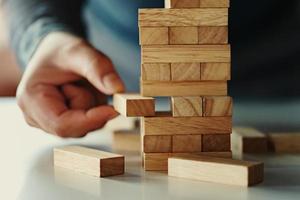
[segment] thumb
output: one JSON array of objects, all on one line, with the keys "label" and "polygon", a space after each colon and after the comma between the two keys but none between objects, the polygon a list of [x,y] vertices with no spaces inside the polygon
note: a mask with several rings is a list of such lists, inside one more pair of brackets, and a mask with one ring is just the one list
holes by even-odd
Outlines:
[{"label": "thumb", "polygon": [[87,44],[83,44],[78,48],[77,48],[68,54],[70,57],[69,61],[70,61],[69,67],[71,67],[71,71],[75,72],[85,78],[95,87],[102,92],[108,95],[115,94],[113,93],[124,92],[125,88],[124,84],[115,69],[110,59],[102,53],[98,51],[89,45]]}]

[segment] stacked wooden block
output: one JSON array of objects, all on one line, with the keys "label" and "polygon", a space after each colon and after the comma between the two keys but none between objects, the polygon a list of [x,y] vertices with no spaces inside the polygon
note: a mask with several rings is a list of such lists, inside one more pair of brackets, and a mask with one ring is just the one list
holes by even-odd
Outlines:
[{"label": "stacked wooden block", "polygon": [[171,98],[171,113],[157,113],[153,116],[142,118],[143,149],[144,155],[144,166],[146,170],[167,170],[167,158],[179,154],[186,154],[193,153],[220,156],[230,156],[230,135],[232,127],[231,119],[232,111],[232,98],[227,96],[227,81],[230,80],[231,55],[228,43],[228,14],[229,0],[166,0],[166,8],[158,9],[139,9],[139,16],[140,42],[142,54],[141,73],[141,95],[149,97],[166,96]]}]

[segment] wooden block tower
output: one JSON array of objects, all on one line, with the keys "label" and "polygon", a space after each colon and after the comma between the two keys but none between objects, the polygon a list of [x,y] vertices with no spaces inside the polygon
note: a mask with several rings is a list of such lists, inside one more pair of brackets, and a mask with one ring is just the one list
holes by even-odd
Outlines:
[{"label": "wooden block tower", "polygon": [[[232,131],[232,98],[227,95],[227,83],[230,79],[231,57],[230,46],[228,42],[228,16],[229,0],[165,0],[165,8],[157,9],[139,9],[139,22],[141,53],[141,96],[120,94],[115,96],[114,101],[115,109],[127,116],[141,116],[142,151],[145,170],[167,170],[167,161],[169,157],[196,154],[220,157],[231,157],[230,142],[230,135]],[[154,112],[154,97],[169,97],[171,101],[171,112]]]}]

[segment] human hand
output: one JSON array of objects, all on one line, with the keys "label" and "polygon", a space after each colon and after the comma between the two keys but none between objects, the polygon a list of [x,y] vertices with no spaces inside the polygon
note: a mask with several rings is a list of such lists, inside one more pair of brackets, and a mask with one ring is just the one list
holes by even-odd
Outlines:
[{"label": "human hand", "polygon": [[21,109],[28,124],[35,127],[40,128],[49,133],[55,134],[61,137],[80,137],[84,136],[89,132],[104,126],[107,121],[117,116],[117,113],[111,106],[105,105],[106,95],[124,91],[124,85],[114,68],[112,62],[104,55],[95,49],[84,40],[70,34],[59,32],[55,32],[46,36],[37,49],[26,69],[17,91],[17,98],[18,104]]}]

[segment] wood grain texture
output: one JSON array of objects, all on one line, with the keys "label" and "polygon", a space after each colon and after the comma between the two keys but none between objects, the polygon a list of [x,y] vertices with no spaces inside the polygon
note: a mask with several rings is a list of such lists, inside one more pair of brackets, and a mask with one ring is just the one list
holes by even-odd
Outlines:
[{"label": "wood grain texture", "polygon": [[255,154],[260,153],[266,153],[268,150],[268,142],[267,135],[256,129],[248,127],[235,127],[231,136],[232,146],[232,150],[236,152],[239,155],[243,153],[251,153]]},{"label": "wood grain texture", "polygon": [[65,147],[56,148],[52,151],[54,151],[54,165],[60,167],[72,170],[78,172],[83,173],[94,176],[100,177],[104,177],[116,175],[124,174],[124,156],[107,152],[96,150],[78,146],[67,146]]},{"label": "wood grain texture", "polygon": [[152,98],[147,97],[143,97],[138,94],[130,94],[118,93],[120,94],[115,94],[113,97],[113,105],[116,110],[121,114],[127,117],[146,116],[154,116],[155,114],[155,100]]},{"label": "wood grain texture", "polygon": [[[202,135],[173,135],[172,138],[172,152],[177,153],[189,153],[202,152]],[[215,152],[217,152],[216,150]]]},{"label": "wood grain texture", "polygon": [[161,136],[144,136],[143,139],[143,152],[148,153],[167,153],[172,152],[172,136],[169,136],[163,135]]},{"label": "wood grain texture", "polygon": [[173,117],[187,117],[198,116],[202,116],[203,111],[202,106],[202,97],[172,97],[171,99],[172,113]]},{"label": "wood grain texture", "polygon": [[198,30],[199,37],[198,38],[199,44],[227,44],[228,42],[228,27],[226,26],[222,27],[214,27],[200,26]]},{"label": "wood grain texture", "polygon": [[271,152],[280,153],[285,153],[296,154],[300,153],[300,133],[270,133],[272,134],[268,134],[269,145],[269,149]]},{"label": "wood grain texture", "polygon": [[203,9],[199,8],[193,9],[171,9],[157,8],[155,9],[139,9],[139,26],[142,27],[146,26],[147,27],[153,27],[151,26],[159,27],[164,26],[162,27],[183,26],[228,26],[228,8],[207,8]]},{"label": "wood grain texture", "polygon": [[143,166],[146,171],[167,171],[168,169],[168,158],[174,156],[178,156],[187,157],[191,156],[195,154],[198,155],[208,156],[215,157],[226,158],[230,158],[232,157],[232,153],[230,152],[203,152],[199,153],[192,153],[194,154],[189,153],[144,153],[143,156]]},{"label": "wood grain texture", "polygon": [[198,82],[194,81],[166,82],[146,81],[141,81],[141,94],[144,96],[148,96],[152,97],[159,96],[226,96],[227,94],[227,82],[218,81],[214,82],[210,81],[202,81]]},{"label": "wood grain texture", "polygon": [[171,68],[170,64],[166,63],[155,63],[153,64],[150,63],[146,64],[142,64],[142,68],[141,72],[142,76],[142,80],[149,81],[170,81],[171,79]]},{"label": "wood grain texture", "polygon": [[230,6],[230,0],[200,0],[200,7],[203,8],[229,8]]},{"label": "wood grain texture", "polygon": [[145,117],[141,118],[142,124],[143,135],[181,135],[202,134],[228,134],[232,132],[232,122],[231,117],[183,117],[161,116],[157,115],[156,117]]},{"label": "wood grain texture", "polygon": [[231,64],[229,63],[201,63],[201,80],[230,80],[231,78]]},{"label": "wood grain texture", "polygon": [[226,134],[206,134],[208,135],[203,135],[202,144],[202,148],[203,152],[227,152],[231,150],[231,146],[230,139],[231,139],[230,134],[224,135]]},{"label": "wood grain texture", "polygon": [[230,5],[230,1],[228,0],[165,0],[165,8],[228,8]]},{"label": "wood grain texture", "polygon": [[171,75],[172,81],[200,81],[200,74],[201,72],[200,63],[172,63],[171,66]]},{"label": "wood grain texture", "polygon": [[229,63],[231,60],[230,45],[157,45],[153,46],[143,46],[141,49],[142,63],[192,63],[196,62],[203,63],[215,62],[218,63],[225,63],[223,62]]},{"label": "wood grain texture", "polygon": [[198,0],[165,0],[165,8],[199,8],[200,6],[200,1]]},{"label": "wood grain texture", "polygon": [[170,27],[169,34],[169,44],[175,45],[186,44],[198,44],[199,41],[198,40],[199,35],[198,31],[198,27]]},{"label": "wood grain texture", "polygon": [[164,44],[168,44],[169,42],[169,31],[168,27],[140,27],[139,31],[140,37],[140,45],[153,45]]},{"label": "wood grain texture", "polygon": [[216,117],[221,116],[232,116],[232,106],[233,108],[232,98],[228,96],[221,96],[215,97],[212,96],[208,97],[204,97],[203,100],[203,109],[204,116],[208,117],[212,116]]},{"label": "wood grain texture", "polygon": [[173,157],[168,159],[168,175],[170,176],[191,179],[208,182],[234,185],[245,186],[249,186],[257,184],[262,182],[264,178],[264,167],[263,163],[259,162],[255,162],[236,160],[221,158],[216,158],[204,156],[198,156],[194,156],[186,157]]}]

